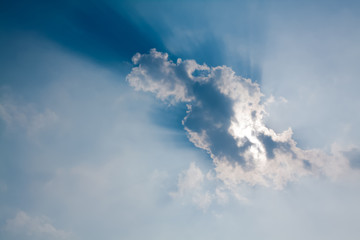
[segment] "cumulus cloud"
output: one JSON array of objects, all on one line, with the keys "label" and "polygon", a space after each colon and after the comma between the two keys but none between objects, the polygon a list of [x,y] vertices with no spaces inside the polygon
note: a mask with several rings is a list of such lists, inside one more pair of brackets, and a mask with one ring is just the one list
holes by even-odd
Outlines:
[{"label": "cumulus cloud", "polygon": [[3,229],[5,231],[16,236],[22,236],[27,238],[44,239],[69,239],[70,234],[62,230],[56,229],[51,223],[48,218],[44,216],[38,217],[32,217],[23,211],[19,211],[13,219],[8,219]]},{"label": "cumulus cloud", "polygon": [[[272,102],[273,96],[265,100],[258,84],[250,80],[237,75],[232,69],[226,66],[209,67],[205,64],[200,65],[193,60],[184,60],[178,59],[176,63],[170,60],[168,54],[152,49],[149,54],[143,54],[137,53],[133,58],[133,62],[137,65],[127,76],[127,80],[134,89],[155,93],[158,98],[172,104],[183,102],[187,104],[187,113],[182,123],[189,139],[195,146],[204,150],[210,155],[214,162],[215,179],[220,181],[228,190],[235,189],[239,184],[260,185],[281,189],[289,182],[307,175],[323,175],[335,178],[349,168],[349,162],[339,147],[333,145],[329,154],[319,149],[304,150],[298,147],[292,137],[293,133],[291,128],[281,133],[277,133],[265,125],[264,120],[266,105]],[[178,195],[184,192],[185,186],[189,189],[192,177],[197,176],[197,182],[202,182],[203,176],[191,165],[188,172],[180,177]],[[189,177],[190,172],[195,176]],[[219,196],[223,193],[218,190]]]},{"label": "cumulus cloud", "polygon": [[137,53],[132,59],[133,63],[140,66],[133,68],[131,72],[127,77],[130,84],[132,86],[137,90],[141,90],[155,93],[157,97],[163,100],[168,100],[172,103],[181,101],[184,102],[194,101],[193,94],[189,92],[190,89],[188,85],[194,82],[200,82],[208,79],[203,76],[194,76],[193,73],[197,70],[209,70],[209,67],[205,65],[199,65],[193,60],[182,61],[180,58],[176,63],[168,60],[168,54],[159,52],[154,49],[151,49],[149,54],[143,54]]}]

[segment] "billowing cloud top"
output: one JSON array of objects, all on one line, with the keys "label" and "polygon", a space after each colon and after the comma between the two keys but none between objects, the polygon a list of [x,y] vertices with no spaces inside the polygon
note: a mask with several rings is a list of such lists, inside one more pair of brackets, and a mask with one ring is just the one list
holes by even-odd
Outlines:
[{"label": "billowing cloud top", "polygon": [[133,63],[137,65],[127,76],[127,80],[135,89],[154,93],[160,99],[170,104],[182,102],[187,104],[187,114],[182,123],[190,141],[197,147],[206,150],[213,160],[215,167],[215,177],[230,189],[241,183],[246,183],[252,185],[272,186],[276,188],[282,188],[288,181],[292,181],[302,176],[312,174],[322,174],[333,178],[348,169],[349,163],[340,150],[333,145],[331,155],[317,149],[309,150],[300,149],[292,138],[292,132],[291,128],[279,134],[264,125],[265,102],[258,84],[235,74],[233,70],[226,66],[209,67],[205,64],[201,65],[192,60],[184,60],[178,59],[176,63],[168,59],[168,54],[159,52],[155,49],[151,49],[149,54],[143,54],[137,53],[133,58]]}]

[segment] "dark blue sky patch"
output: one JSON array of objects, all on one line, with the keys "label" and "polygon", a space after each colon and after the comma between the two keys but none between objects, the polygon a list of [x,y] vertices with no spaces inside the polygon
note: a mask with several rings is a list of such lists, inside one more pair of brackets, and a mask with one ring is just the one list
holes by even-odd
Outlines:
[{"label": "dark blue sky patch", "polygon": [[225,64],[225,59],[224,52],[221,50],[225,48],[223,41],[211,33],[210,32],[205,34],[205,36],[202,41],[196,43],[189,41],[191,48],[188,50],[184,49],[183,51],[178,53],[179,56],[185,59],[194,59],[201,64],[205,63],[211,66],[219,66]]},{"label": "dark blue sky patch", "polygon": [[264,39],[267,32],[263,24],[267,22],[265,10],[262,4],[258,4],[253,1],[142,1],[136,7],[156,29],[160,29],[162,39],[169,40],[165,42],[169,49],[182,58],[187,59],[194,59],[200,63],[206,62],[210,66],[226,65],[233,68],[238,74],[259,83],[261,80],[261,69],[258,60],[259,56],[263,56]]},{"label": "dark blue sky patch", "polygon": [[152,29],[143,22],[141,29],[128,19],[125,13],[121,13],[121,9],[115,10],[104,2],[96,3],[93,1],[78,1],[74,2],[65,0],[57,2],[37,0],[38,1],[18,1],[10,2],[4,6],[1,12],[1,20],[8,29],[16,29],[36,32],[65,47],[78,54],[85,56],[94,61],[104,64],[112,64],[124,61],[130,61],[131,57],[137,52],[144,52],[151,48],[163,49],[163,44]]},{"label": "dark blue sky patch", "polygon": [[209,73],[209,70],[195,70],[192,74],[192,76],[197,77],[207,77]]},{"label": "dark blue sky patch", "polygon": [[177,129],[182,131],[183,133],[183,128],[182,121],[186,115],[186,111],[187,109],[185,104],[178,104],[175,106],[171,106],[161,103],[159,104],[154,104],[150,110],[149,114],[153,123],[159,126],[171,129]]}]

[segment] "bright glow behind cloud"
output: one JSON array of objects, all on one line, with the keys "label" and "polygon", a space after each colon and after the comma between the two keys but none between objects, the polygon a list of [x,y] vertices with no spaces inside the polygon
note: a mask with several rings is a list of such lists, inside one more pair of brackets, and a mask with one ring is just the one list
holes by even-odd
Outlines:
[{"label": "bright glow behind cloud", "polygon": [[231,68],[225,66],[211,67],[197,64],[194,60],[179,60],[175,63],[168,59],[168,54],[159,52],[152,48],[149,54],[137,54],[133,57],[133,61],[136,65],[126,79],[135,89],[155,93],[158,98],[171,104],[179,102],[186,102],[188,109],[187,114],[183,121],[184,128],[187,132],[189,140],[197,147],[206,150],[214,161],[216,176],[229,191],[242,183],[253,185],[272,186],[280,190],[288,181],[293,181],[304,175],[320,174],[331,177],[335,177],[349,169],[349,162],[341,153],[340,149],[334,145],[330,155],[318,149],[304,150],[296,146],[296,142],[292,138],[292,132],[291,128],[281,133],[277,133],[264,125],[265,104],[258,84],[250,80],[237,75]]}]

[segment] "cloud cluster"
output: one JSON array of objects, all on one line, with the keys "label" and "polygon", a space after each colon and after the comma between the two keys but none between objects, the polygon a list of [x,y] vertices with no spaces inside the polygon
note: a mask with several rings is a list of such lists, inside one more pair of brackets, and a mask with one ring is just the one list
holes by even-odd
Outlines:
[{"label": "cloud cluster", "polygon": [[[143,54],[137,53],[133,58],[133,63],[137,65],[127,76],[127,80],[135,89],[154,93],[160,99],[172,105],[182,102],[187,104],[187,113],[182,123],[190,141],[197,147],[207,151],[214,163],[215,178],[229,189],[233,189],[240,184],[246,183],[252,186],[256,185],[269,186],[279,189],[283,188],[287,182],[295,180],[303,176],[315,174],[336,177],[349,167],[349,162],[342,152],[334,145],[329,155],[320,149],[304,150],[299,148],[293,138],[291,128],[281,133],[277,133],[265,125],[264,121],[266,101],[263,97],[258,84],[250,80],[237,75],[232,69],[226,66],[209,67],[205,64],[199,64],[192,60],[185,60],[177,59],[176,63],[170,60],[168,54],[152,49],[149,54]],[[189,178],[183,175],[183,184],[179,184],[179,193],[183,192],[182,186],[187,183]],[[190,166],[189,171],[193,171],[194,166]]]}]

